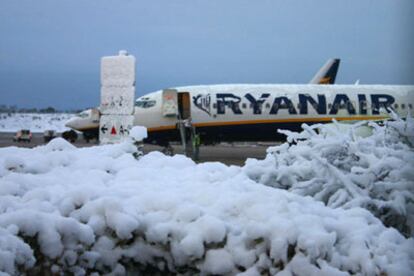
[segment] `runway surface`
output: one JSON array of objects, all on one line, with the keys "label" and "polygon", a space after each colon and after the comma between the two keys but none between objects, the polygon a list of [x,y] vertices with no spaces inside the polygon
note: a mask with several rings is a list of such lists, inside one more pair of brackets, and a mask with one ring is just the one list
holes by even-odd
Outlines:
[{"label": "runway surface", "polygon": [[[267,144],[260,143],[256,144],[248,143],[236,143],[234,144],[220,144],[212,146],[202,146],[200,149],[200,158],[199,162],[210,162],[217,161],[229,165],[243,165],[248,157],[249,158],[263,159],[266,155],[266,149],[270,146],[278,144],[266,143]],[[43,135],[40,133],[33,133],[33,137],[31,143],[19,142],[13,142],[14,133],[0,133],[0,147],[7,147],[12,146],[33,148],[33,147],[45,144],[43,140]],[[73,144],[77,147],[88,147],[98,145],[94,142],[86,143],[81,137]],[[144,149],[144,154],[153,151],[161,151],[163,148],[157,145],[145,144]],[[183,150],[181,145],[173,145],[175,155],[176,154],[183,154]]]}]

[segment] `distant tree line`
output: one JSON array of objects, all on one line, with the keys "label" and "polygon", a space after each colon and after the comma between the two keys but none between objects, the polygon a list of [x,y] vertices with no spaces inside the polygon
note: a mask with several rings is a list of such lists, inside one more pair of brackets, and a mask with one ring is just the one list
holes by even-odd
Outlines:
[{"label": "distant tree line", "polygon": [[56,108],[50,106],[45,108],[22,108],[18,107],[15,105],[8,105],[0,104],[0,113],[78,113],[82,111],[83,110],[74,109],[62,110],[54,109]]}]

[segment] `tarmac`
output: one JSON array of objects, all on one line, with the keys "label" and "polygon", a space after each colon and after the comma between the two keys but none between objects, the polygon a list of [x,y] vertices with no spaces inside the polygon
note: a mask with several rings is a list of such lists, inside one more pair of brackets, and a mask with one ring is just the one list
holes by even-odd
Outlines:
[{"label": "tarmac", "polygon": [[[266,149],[270,146],[280,144],[276,142],[274,143],[223,143],[215,145],[203,145],[200,147],[199,162],[221,162],[228,165],[234,165],[243,166],[247,158],[263,159],[266,155]],[[31,148],[45,144],[42,133],[33,133],[32,140],[30,143],[22,142],[13,142],[14,133],[8,133],[0,132],[0,147],[8,147],[13,146]],[[99,145],[95,140],[88,143],[80,136],[73,144],[77,147],[89,147]],[[149,144],[144,144],[144,153],[155,151],[161,151],[164,149],[160,146]],[[183,154],[183,149],[181,145],[177,144],[173,144],[174,154]]]}]

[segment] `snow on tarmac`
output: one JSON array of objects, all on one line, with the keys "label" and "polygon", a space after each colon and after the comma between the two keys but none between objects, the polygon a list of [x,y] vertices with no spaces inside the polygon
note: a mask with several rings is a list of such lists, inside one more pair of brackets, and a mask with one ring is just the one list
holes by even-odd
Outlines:
[{"label": "snow on tarmac", "polygon": [[[79,275],[110,273],[122,275],[128,272],[154,273],[158,271],[189,274],[250,275],[270,274],[275,275],[414,275],[414,241],[394,228],[385,226],[373,213],[355,204],[346,209],[339,206],[328,206],[317,198],[270,186],[251,174],[255,170],[265,175],[272,170],[286,170],[299,181],[298,170],[303,170],[303,166],[281,167],[249,163],[247,167],[227,166],[217,162],[196,164],[191,160],[181,155],[170,157],[157,152],[150,153],[137,160],[133,156],[135,149],[131,142],[87,148],[76,148],[59,137],[46,145],[31,149],[11,147],[0,149],[0,271],[12,275],[27,272],[43,274],[50,271],[55,274],[68,273]],[[342,177],[342,163],[333,158],[332,166],[338,166],[337,177]],[[305,172],[320,170],[320,164],[308,163]],[[321,144],[332,140],[328,137],[318,141],[313,151],[321,151]],[[395,177],[405,168],[392,166],[389,173]],[[392,151],[412,152],[412,148],[392,147]],[[303,145],[306,152],[312,152],[312,145]],[[377,131],[373,137],[380,140],[382,131]],[[276,157],[271,152],[265,162]],[[333,176],[315,175],[320,178]],[[291,148],[300,147],[299,143]]]},{"label": "snow on tarmac", "polygon": [[73,117],[73,114],[59,113],[48,114],[34,113],[0,113],[0,132],[16,132],[22,129],[27,129],[32,131],[30,132],[42,132],[46,130],[54,130],[58,132],[63,132],[69,129],[64,125],[69,119]]}]

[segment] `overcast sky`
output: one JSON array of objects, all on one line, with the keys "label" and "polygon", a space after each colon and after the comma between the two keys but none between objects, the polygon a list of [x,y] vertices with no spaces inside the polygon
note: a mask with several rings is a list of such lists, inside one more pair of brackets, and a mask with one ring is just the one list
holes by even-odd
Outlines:
[{"label": "overcast sky", "polygon": [[196,84],[237,83],[307,83],[329,57],[340,57],[342,62],[337,79],[337,83],[353,83],[360,78],[362,84],[414,84],[414,0],[249,0],[155,0],[149,1],[127,0],[0,0],[0,104],[15,104],[21,107],[39,107],[54,106],[60,109],[99,106],[100,80],[100,57],[107,55],[116,55],[121,48],[138,57],[136,96],[163,88]]}]

